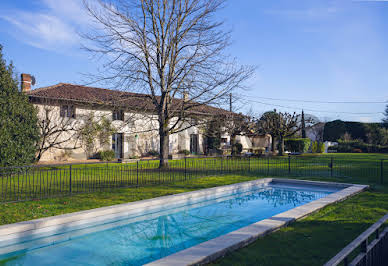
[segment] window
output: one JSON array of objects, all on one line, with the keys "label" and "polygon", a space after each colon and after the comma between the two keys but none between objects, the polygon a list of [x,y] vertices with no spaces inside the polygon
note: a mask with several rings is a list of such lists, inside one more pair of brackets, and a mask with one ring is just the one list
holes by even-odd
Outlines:
[{"label": "window", "polygon": [[119,120],[124,121],[124,112],[121,110],[117,110],[113,111],[113,121],[115,120]]},{"label": "window", "polygon": [[227,138],[221,138],[221,143],[227,143]]},{"label": "window", "polygon": [[74,106],[68,105],[64,105],[60,107],[60,116],[62,117],[75,118],[76,110]]}]

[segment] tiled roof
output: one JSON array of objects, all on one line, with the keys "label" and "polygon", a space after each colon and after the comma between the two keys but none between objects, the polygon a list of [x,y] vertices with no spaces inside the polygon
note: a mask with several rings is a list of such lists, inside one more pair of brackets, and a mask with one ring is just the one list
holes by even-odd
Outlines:
[{"label": "tiled roof", "polygon": [[[114,106],[118,106],[134,110],[151,111],[155,110],[151,97],[147,94],[135,93],[92,87],[77,85],[66,83],[59,83],[59,84],[47,87],[39,88],[28,92],[29,97],[32,98],[73,101],[89,104],[97,104]],[[214,107],[207,105],[198,105],[191,108],[189,112],[215,115],[230,113],[223,109]],[[183,99],[174,99],[172,104],[177,110],[183,105]]]}]

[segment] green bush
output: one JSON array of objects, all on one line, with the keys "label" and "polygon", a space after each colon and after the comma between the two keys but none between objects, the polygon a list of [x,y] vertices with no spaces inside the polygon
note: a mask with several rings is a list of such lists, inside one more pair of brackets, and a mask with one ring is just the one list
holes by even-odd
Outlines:
[{"label": "green bush", "polygon": [[311,149],[312,153],[317,153],[318,149],[318,142],[316,141],[315,140],[312,144]]},{"label": "green bush", "polygon": [[243,147],[241,143],[235,143],[234,145],[234,149],[236,153],[237,154],[241,154],[243,149]]},{"label": "green bush", "polygon": [[360,140],[353,140],[351,141],[338,141],[337,151],[343,153],[350,153],[354,152],[355,149],[360,150],[364,153],[387,153],[388,151],[388,146],[369,144],[367,144]]},{"label": "green bush", "polygon": [[115,158],[115,152],[112,150],[105,150],[107,151],[102,151],[98,152],[97,157],[98,158],[103,161],[113,161]]},{"label": "green bush", "polygon": [[185,149],[183,150],[179,150],[178,154],[179,153],[180,154],[189,155],[190,153],[190,151]]},{"label": "green bush", "polygon": [[296,138],[292,139],[286,139],[285,142],[285,149],[291,152],[299,152],[304,153],[308,151],[311,142],[309,138]]},{"label": "green bush", "polygon": [[317,152],[320,153],[324,153],[325,149],[325,144],[323,142],[319,142],[321,143],[318,143],[318,148]]},{"label": "green bush", "polygon": [[325,149],[325,144],[323,142],[319,142],[315,141],[312,144],[312,153],[324,153]]},{"label": "green bush", "polygon": [[28,96],[18,90],[18,82],[15,76],[14,69],[12,64],[7,65],[2,55],[2,47],[0,44],[0,167],[15,166],[19,166],[32,163],[35,159],[37,148],[37,144],[39,141],[39,134],[37,114],[36,110],[30,102],[29,104]]},{"label": "green bush", "polygon": [[151,150],[149,151],[148,151],[147,155],[150,156],[155,156],[153,157],[159,156],[159,152],[155,150]]}]

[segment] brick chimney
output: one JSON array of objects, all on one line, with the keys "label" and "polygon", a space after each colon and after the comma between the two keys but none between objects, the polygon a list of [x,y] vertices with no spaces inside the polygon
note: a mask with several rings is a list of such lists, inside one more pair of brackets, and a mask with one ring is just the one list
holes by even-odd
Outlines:
[{"label": "brick chimney", "polygon": [[21,74],[21,91],[23,92],[27,92],[31,90],[31,88],[32,78],[30,74],[26,74],[25,73]]},{"label": "brick chimney", "polygon": [[184,102],[188,102],[189,100],[189,93],[185,90],[183,93],[183,100]]}]

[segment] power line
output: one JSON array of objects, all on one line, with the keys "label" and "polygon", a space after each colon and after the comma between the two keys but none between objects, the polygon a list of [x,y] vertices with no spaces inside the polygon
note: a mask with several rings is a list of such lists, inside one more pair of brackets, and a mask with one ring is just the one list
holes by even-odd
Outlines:
[{"label": "power line", "polygon": [[378,114],[384,114],[381,112],[348,112],[332,111],[320,110],[312,109],[301,107],[288,106],[275,104],[267,103],[251,99],[245,99],[246,101],[258,103],[265,105],[279,107],[293,109],[302,109],[307,111],[318,112],[330,113],[345,114],[365,115]]},{"label": "power line", "polygon": [[388,104],[388,101],[321,101],[307,100],[287,99],[275,98],[267,97],[263,97],[246,95],[242,95],[240,96],[252,98],[257,98],[269,100],[281,101],[296,102],[315,103],[334,104]]}]

